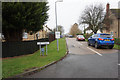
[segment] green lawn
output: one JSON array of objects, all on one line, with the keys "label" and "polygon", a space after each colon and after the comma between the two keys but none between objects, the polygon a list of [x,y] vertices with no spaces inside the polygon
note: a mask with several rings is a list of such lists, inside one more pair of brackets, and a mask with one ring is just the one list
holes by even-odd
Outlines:
[{"label": "green lawn", "polygon": [[114,48],[116,49],[120,49],[120,45],[114,44]]},{"label": "green lawn", "polygon": [[58,60],[66,54],[66,43],[64,38],[60,39],[59,40],[59,52],[57,52],[57,48],[56,43],[57,43],[56,40],[49,44],[48,47],[48,56],[40,56],[40,55],[39,51],[38,51],[33,54],[26,55],[21,57],[8,59],[4,59],[2,62],[2,71],[3,69],[2,73],[2,77],[5,78],[16,75],[17,74],[19,74],[23,72],[27,69],[29,69],[35,67],[41,67],[54,61]]}]

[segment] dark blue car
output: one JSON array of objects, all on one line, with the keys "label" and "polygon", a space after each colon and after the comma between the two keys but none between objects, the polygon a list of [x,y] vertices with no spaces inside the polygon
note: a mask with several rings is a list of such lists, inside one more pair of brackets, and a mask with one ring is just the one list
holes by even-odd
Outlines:
[{"label": "dark blue car", "polygon": [[112,38],[112,35],[103,33],[97,33],[99,34],[95,34],[88,38],[88,46],[95,46],[95,48],[98,48],[102,46],[108,46],[111,50],[114,46],[114,38]]}]

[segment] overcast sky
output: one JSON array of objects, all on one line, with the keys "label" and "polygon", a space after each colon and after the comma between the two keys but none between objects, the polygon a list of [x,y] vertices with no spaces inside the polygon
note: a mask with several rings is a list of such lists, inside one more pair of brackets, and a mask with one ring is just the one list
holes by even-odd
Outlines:
[{"label": "overcast sky", "polygon": [[[101,4],[99,3],[103,4],[104,8],[106,8],[106,4],[108,3],[110,4],[110,8],[118,8],[118,3],[120,0],[63,0],[63,2],[57,2],[57,23],[58,25],[62,25],[64,27],[65,33],[68,33],[71,27],[71,25],[75,24],[73,23],[78,23],[79,18],[81,15],[83,11],[86,7],[87,6],[91,5],[92,3],[92,5],[97,4]],[[48,0],[49,4],[48,4],[50,8],[48,12],[49,16],[49,18],[46,24],[47,26],[48,24],[48,27],[52,29],[56,27],[55,24],[55,1],[58,1],[56,0]],[[80,26],[78,27],[82,30],[83,28]]]}]

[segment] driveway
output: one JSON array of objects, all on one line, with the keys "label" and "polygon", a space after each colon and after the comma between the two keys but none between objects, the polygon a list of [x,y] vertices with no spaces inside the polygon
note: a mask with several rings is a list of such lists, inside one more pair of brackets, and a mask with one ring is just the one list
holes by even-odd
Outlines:
[{"label": "driveway", "polygon": [[41,71],[34,74],[33,75],[25,76],[25,78],[118,78],[118,50],[112,49],[96,49],[93,47],[89,47],[87,46],[87,42],[83,41],[76,41],[76,39],[74,38],[67,38],[66,40],[67,42],[69,53],[67,57],[61,61],[56,64],[50,66],[45,69],[41,70]]}]

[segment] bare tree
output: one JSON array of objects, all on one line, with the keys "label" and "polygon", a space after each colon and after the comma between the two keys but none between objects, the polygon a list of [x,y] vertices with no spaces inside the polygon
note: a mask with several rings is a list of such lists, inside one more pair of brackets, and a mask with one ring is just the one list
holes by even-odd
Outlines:
[{"label": "bare tree", "polygon": [[[60,31],[60,35],[63,35],[64,34],[64,30],[63,26],[59,25],[58,26],[58,31]],[[56,28],[54,28],[53,30],[55,33],[56,29]]]},{"label": "bare tree", "polygon": [[103,20],[104,20],[104,11],[103,13],[104,9],[102,5],[102,4],[98,5],[94,5],[96,6],[90,5],[88,8],[87,6],[79,20],[79,24],[87,24],[88,25],[87,30],[91,30],[95,33],[97,33],[98,30],[101,29]]},{"label": "bare tree", "polygon": [[71,35],[76,36],[76,34],[81,34],[83,32],[78,28],[78,24],[76,23],[73,25],[72,26],[69,33]]}]

